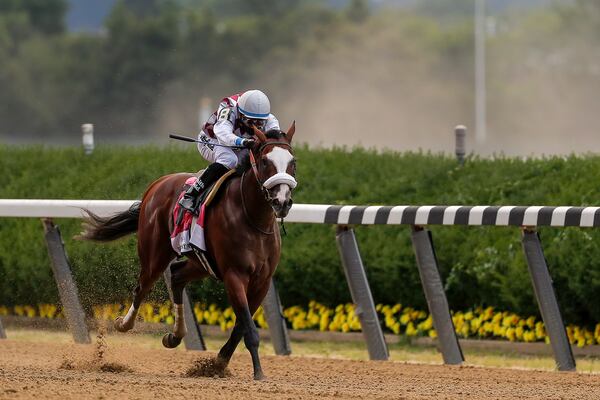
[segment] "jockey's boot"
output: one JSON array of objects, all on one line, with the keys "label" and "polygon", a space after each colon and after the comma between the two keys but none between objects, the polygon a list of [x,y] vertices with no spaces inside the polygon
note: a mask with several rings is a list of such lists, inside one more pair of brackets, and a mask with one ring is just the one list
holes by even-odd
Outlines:
[{"label": "jockey's boot", "polygon": [[219,163],[212,163],[196,181],[195,183],[188,188],[179,202],[181,207],[195,214],[199,206],[198,201],[198,197],[202,190],[208,187],[228,171],[228,168]]}]

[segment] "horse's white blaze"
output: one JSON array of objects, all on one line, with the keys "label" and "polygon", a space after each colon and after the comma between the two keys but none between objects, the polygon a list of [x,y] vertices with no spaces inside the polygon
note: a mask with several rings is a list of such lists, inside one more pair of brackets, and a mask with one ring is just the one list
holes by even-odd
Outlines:
[{"label": "horse's white blaze", "polygon": [[[275,167],[278,174],[284,174],[292,180],[294,179],[286,172],[289,165],[293,158],[292,154],[287,150],[280,147],[274,147],[272,151],[267,154],[267,158],[272,162]],[[282,204],[288,200],[291,193],[291,189],[289,185],[285,183],[280,183],[276,193],[275,198]]]},{"label": "horse's white blaze", "polygon": [[280,184],[275,197],[279,202],[281,204],[282,204],[289,198],[290,192],[290,187],[286,184]]},{"label": "horse's white blaze", "polygon": [[287,150],[280,147],[274,147],[272,151],[267,154],[267,157],[274,165],[276,167],[277,173],[285,173],[289,164],[293,159],[292,154]]}]

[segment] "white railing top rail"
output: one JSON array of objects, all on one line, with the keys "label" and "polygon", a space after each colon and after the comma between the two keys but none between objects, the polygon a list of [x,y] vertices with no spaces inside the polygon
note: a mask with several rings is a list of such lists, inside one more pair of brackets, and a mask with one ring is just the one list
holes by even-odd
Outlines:
[{"label": "white railing top rail", "polygon": [[[600,226],[600,207],[542,206],[394,206],[364,206],[342,205],[294,204],[285,221],[292,223],[315,223],[359,225],[385,224],[390,225],[469,225],[476,226],[485,225],[508,226],[565,226],[596,227]],[[82,218],[83,214],[82,209],[87,209],[99,215],[104,216],[123,211],[132,205],[135,200],[43,200],[21,199],[0,199],[0,217]]]}]

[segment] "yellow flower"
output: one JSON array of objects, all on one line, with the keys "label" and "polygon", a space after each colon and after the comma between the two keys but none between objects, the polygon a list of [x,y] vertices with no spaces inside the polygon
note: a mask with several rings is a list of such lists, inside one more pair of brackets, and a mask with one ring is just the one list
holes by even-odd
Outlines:
[{"label": "yellow flower", "polygon": [[329,325],[329,311],[326,311],[322,314],[321,314],[319,326],[319,330],[322,331],[326,331]]},{"label": "yellow flower", "polygon": [[505,334],[508,339],[512,342],[513,341],[515,341],[516,335],[515,330],[516,332],[516,329],[511,327],[509,328],[507,328]]},{"label": "yellow flower", "polygon": [[343,332],[347,332],[351,329],[350,328],[348,323],[343,323],[342,326],[342,330]]},{"label": "yellow flower", "polygon": [[519,327],[515,328],[515,335],[517,340],[521,341],[523,338],[524,330],[522,326],[517,326]]},{"label": "yellow flower", "polygon": [[528,327],[533,329],[535,326],[535,318],[533,315],[526,320],[526,324]]},{"label": "yellow flower", "polygon": [[406,335],[409,336],[416,336],[417,332],[418,333],[414,326],[415,325],[411,322],[409,322],[406,328]]}]

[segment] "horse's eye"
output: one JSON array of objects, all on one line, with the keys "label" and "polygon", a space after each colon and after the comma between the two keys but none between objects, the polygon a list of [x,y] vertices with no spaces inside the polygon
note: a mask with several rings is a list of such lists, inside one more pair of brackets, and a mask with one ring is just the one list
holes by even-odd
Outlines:
[{"label": "horse's eye", "polygon": [[268,160],[267,160],[263,158],[261,161],[262,161],[262,166],[266,168],[268,165]]}]

